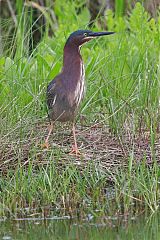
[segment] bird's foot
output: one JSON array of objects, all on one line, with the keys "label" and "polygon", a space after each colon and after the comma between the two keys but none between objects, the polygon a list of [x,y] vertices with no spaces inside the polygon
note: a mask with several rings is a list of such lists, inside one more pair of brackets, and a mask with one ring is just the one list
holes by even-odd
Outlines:
[{"label": "bird's foot", "polygon": [[78,148],[77,147],[73,145],[72,148],[71,152],[69,152],[69,155],[73,155],[80,156],[82,155]]},{"label": "bird's foot", "polygon": [[41,144],[41,147],[44,149],[48,149],[50,145],[49,145],[48,141],[45,141],[45,143]]}]

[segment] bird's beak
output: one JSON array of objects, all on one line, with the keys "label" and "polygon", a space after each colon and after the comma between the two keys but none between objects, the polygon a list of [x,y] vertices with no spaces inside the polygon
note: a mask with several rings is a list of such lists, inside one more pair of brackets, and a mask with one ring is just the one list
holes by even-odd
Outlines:
[{"label": "bird's beak", "polygon": [[87,35],[92,38],[101,36],[114,34],[116,32],[92,32]]},{"label": "bird's beak", "polygon": [[83,41],[83,44],[97,37],[108,35],[114,34],[116,32],[92,32],[87,34],[89,35],[85,37]]}]

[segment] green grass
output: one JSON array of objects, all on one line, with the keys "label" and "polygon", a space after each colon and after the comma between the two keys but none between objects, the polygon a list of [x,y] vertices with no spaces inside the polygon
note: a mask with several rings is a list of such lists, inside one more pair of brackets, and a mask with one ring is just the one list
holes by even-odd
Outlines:
[{"label": "green grass", "polygon": [[[92,154],[89,160],[72,158],[66,154],[71,144],[63,143],[62,139],[66,139],[64,128],[59,128],[51,139],[53,143],[55,136],[57,145],[52,147],[47,151],[41,150],[40,145],[44,140],[46,133],[44,126],[46,115],[45,93],[47,84],[61,70],[63,47],[66,39],[74,30],[87,28],[87,23],[90,16],[85,8],[80,15],[76,15],[74,2],[69,5],[64,2],[56,1],[55,12],[58,16],[58,29],[49,18],[50,16],[46,10],[47,28],[43,38],[30,55],[29,48],[29,39],[31,35],[31,24],[32,12],[30,8],[18,5],[17,28],[12,33],[7,31],[7,26],[12,25],[12,20],[3,20],[2,25],[3,54],[0,58],[0,134],[1,138],[0,157],[1,176],[0,181],[0,215],[14,216],[18,214],[28,214],[25,208],[29,206],[30,212],[41,211],[46,206],[56,209],[61,214],[82,215],[87,212],[91,212],[96,215],[126,213],[135,214],[145,209],[153,212],[158,210],[160,195],[160,174],[157,159],[157,148],[159,133],[159,98],[160,60],[159,56],[160,44],[160,17],[155,23],[138,3],[129,17],[113,17],[113,13],[108,10],[107,15],[108,30],[115,31],[115,35],[93,41],[85,45],[81,50],[85,64],[87,91],[80,112],[86,116],[87,133],[95,122],[107,126],[109,139],[115,139],[116,144],[120,145],[124,156],[119,162],[118,154],[113,163],[111,157],[107,166],[102,150],[97,150],[90,139]],[[53,38],[48,37],[48,28],[52,24],[52,29],[56,29]],[[83,139],[79,130],[79,145],[86,140],[86,135]],[[85,146],[83,151],[85,155],[89,155],[89,147]],[[108,142],[104,142],[102,147],[107,146]],[[93,30],[98,31],[99,29],[97,25]],[[112,192],[109,196],[104,192]],[[115,151],[105,150],[110,153]],[[78,126],[82,125],[78,121]]]}]

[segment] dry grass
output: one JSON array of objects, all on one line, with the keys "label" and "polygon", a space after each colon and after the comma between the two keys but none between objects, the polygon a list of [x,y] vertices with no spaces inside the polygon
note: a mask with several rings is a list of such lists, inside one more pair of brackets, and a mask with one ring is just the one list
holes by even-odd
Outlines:
[{"label": "dry grass", "polygon": [[[128,160],[131,155],[135,164],[145,159],[147,164],[152,164],[155,158],[159,163],[160,159],[160,140],[157,136],[157,140],[154,145],[154,151],[150,141],[150,135],[147,130],[133,136],[128,131],[124,132],[123,138],[118,136],[113,136],[106,125],[99,123],[88,126],[77,125],[77,135],[78,145],[82,155],[81,157],[71,156],[68,154],[70,150],[73,139],[71,133],[70,126],[64,125],[57,125],[53,133],[50,138],[50,145],[49,149],[43,149],[41,146],[47,134],[47,121],[38,120],[36,123],[30,122],[21,124],[16,130],[1,137],[0,148],[0,170],[5,173],[9,169],[15,169],[19,162],[23,166],[27,166],[30,160],[35,165],[46,165],[53,161],[58,161],[58,165],[72,163],[81,169],[87,167],[87,163],[91,161],[100,169],[103,171],[111,170],[112,172],[119,167],[124,166],[122,167],[128,166]],[[20,134],[23,134],[22,140]]]}]

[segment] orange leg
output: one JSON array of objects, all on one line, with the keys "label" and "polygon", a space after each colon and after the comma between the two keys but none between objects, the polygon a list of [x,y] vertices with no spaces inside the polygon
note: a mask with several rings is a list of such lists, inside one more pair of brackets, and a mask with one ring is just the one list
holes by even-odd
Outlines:
[{"label": "orange leg", "polygon": [[73,133],[74,145],[72,147],[72,151],[68,154],[72,155],[75,154],[76,156],[81,155],[80,151],[78,149],[76,138],[75,129],[75,125],[73,122],[72,133]]},{"label": "orange leg", "polygon": [[47,137],[46,136],[45,142],[42,146],[45,148],[49,148],[49,144],[48,141],[51,134],[53,130],[53,126],[54,126],[52,121],[49,127],[49,131]]}]

